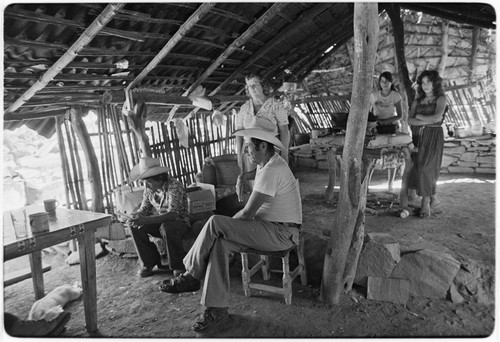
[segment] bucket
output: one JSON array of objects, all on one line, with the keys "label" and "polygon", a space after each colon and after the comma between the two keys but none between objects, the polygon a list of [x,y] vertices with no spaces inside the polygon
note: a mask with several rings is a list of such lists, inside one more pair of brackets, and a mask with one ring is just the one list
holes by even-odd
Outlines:
[{"label": "bucket", "polygon": [[470,129],[472,137],[473,136],[482,136],[483,134],[483,125],[481,124],[475,124],[477,125],[472,125]]},{"label": "bucket", "polygon": [[468,137],[472,134],[471,133],[470,127],[462,126],[460,126],[455,128],[455,136],[458,138],[463,138]]}]

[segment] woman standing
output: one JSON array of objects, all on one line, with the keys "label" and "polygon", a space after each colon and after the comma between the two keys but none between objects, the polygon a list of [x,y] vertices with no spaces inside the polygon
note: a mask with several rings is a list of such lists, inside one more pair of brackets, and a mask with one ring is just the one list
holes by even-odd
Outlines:
[{"label": "woman standing", "polygon": [[[281,155],[288,163],[289,130],[288,132],[288,112],[282,101],[269,97],[265,94],[262,80],[259,76],[251,74],[245,78],[247,94],[251,97],[241,108],[236,117],[235,126],[236,130],[249,128],[255,116],[264,117],[272,122],[276,125],[279,138],[286,150],[281,151]],[[251,171],[256,168],[256,165],[250,162],[247,158],[243,150],[244,143],[242,137],[236,137],[236,150],[238,157],[238,162],[241,172]]]},{"label": "woman standing", "polygon": [[439,176],[443,153],[444,141],[444,135],[442,126],[447,106],[447,102],[442,84],[442,79],[437,71],[426,70],[420,74],[417,80],[417,91],[416,98],[410,109],[409,116],[409,123],[411,126],[414,144],[418,151],[412,154],[413,167],[408,181],[409,189],[416,189],[418,195],[422,197],[420,217],[429,217],[431,214],[431,207],[435,208],[439,204],[436,194],[436,184]]},{"label": "woman standing", "polygon": [[[379,76],[378,85],[379,89],[371,94],[370,99],[370,103],[372,111],[377,120],[377,133],[382,134],[395,134],[399,129],[400,123],[399,121],[402,117],[402,97],[395,89],[393,81],[393,76],[391,72],[386,71]],[[388,188],[389,192],[393,192],[393,186],[396,170],[404,165],[404,156],[401,156],[401,153],[393,153],[384,154],[382,157],[382,169],[388,169]]]}]

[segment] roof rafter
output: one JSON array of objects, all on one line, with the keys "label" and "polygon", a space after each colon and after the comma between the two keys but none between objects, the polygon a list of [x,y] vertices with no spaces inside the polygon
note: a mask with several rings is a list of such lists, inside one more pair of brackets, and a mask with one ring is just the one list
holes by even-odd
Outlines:
[{"label": "roof rafter", "polygon": [[270,50],[274,47],[276,43],[280,41],[286,37],[301,29],[303,25],[306,25],[311,19],[331,6],[331,4],[318,4],[305,12],[294,22],[290,24],[276,36],[265,44],[265,45],[249,58],[242,63],[230,76],[213,91],[212,90],[211,95],[215,94],[219,91],[236,77],[242,73],[247,67],[255,62],[263,56]]},{"label": "roof rafter", "polygon": [[153,70],[160,62],[186,34],[194,25],[197,22],[214,7],[215,4],[207,3],[203,3],[181,26],[178,30],[167,43],[153,59],[135,79],[127,86],[126,91],[130,90],[133,87],[142,81],[151,70]]},{"label": "roof rafter", "polygon": [[[236,49],[243,45],[254,35],[261,30],[281,11],[288,5],[285,3],[275,3],[261,16],[243,33],[231,43],[227,49],[221,54],[189,88],[185,91],[183,95],[186,96],[195,89],[213,73]],[[174,107],[171,111],[167,120],[167,122],[171,120],[178,108]]]},{"label": "roof rafter", "polygon": [[9,107],[6,111],[6,113],[12,113],[20,107],[26,102],[35,94],[46,86],[62,69],[65,66],[75,58],[80,50],[91,41],[98,33],[112,18],[118,9],[122,8],[125,4],[109,4],[103,11],[89,26],[63,56],[50,67],[40,78],[40,79],[13,103]]}]

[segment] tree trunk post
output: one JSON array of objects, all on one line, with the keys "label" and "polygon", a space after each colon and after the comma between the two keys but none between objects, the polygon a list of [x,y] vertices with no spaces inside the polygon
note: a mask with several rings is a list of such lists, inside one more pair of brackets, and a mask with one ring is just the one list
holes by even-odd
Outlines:
[{"label": "tree trunk post", "polygon": [[128,117],[129,123],[137,139],[139,145],[140,155],[139,157],[151,157],[152,155],[151,148],[149,143],[149,139],[145,131],[145,126],[147,115],[147,105],[142,101],[137,101],[133,111],[130,111]]},{"label": "tree trunk post", "polygon": [[81,106],[76,108],[71,108],[70,113],[72,126],[81,145],[84,152],[87,166],[88,178],[90,185],[91,183],[92,201],[92,205],[91,210],[94,212],[104,212],[103,195],[103,189],[99,170],[99,166],[95,151],[85,124],[82,119],[82,110]]},{"label": "tree trunk post", "polygon": [[375,57],[377,53],[379,27],[378,18],[378,7],[376,3],[354,3],[354,69],[353,88],[351,100],[352,105],[348,118],[347,129],[343,154],[340,187],[339,206],[326,251],[321,288],[320,299],[327,304],[338,304],[340,295],[344,289],[343,277],[349,249],[353,236],[354,229],[359,215],[360,201],[362,197],[361,191],[362,173],[362,156],[368,116],[370,95],[372,90]]}]

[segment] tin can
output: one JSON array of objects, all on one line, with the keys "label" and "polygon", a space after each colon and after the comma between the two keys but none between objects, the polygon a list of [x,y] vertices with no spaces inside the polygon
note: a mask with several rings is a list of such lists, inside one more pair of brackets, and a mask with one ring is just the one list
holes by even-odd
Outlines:
[{"label": "tin can", "polygon": [[402,218],[407,218],[409,215],[409,211],[407,209],[403,209],[400,213],[399,217],[400,216]]},{"label": "tin can", "polygon": [[37,212],[39,213],[34,213],[29,215],[29,223],[33,234],[41,233],[49,231],[49,224],[48,213],[46,212]]}]

